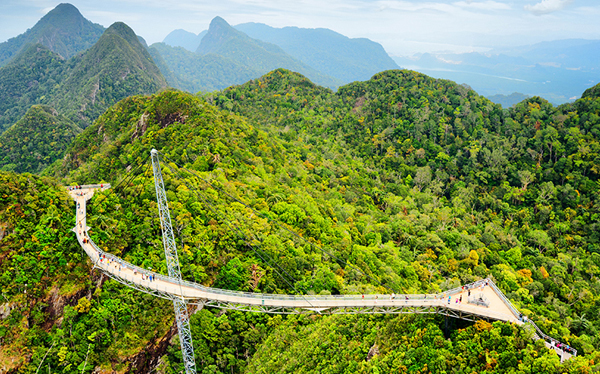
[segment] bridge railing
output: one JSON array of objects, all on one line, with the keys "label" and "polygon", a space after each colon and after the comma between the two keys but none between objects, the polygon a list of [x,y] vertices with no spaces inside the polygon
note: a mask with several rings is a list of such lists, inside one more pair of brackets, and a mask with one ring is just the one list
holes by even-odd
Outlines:
[{"label": "bridge railing", "polygon": [[[402,301],[438,302],[444,305],[447,297],[458,293],[463,289],[457,288],[434,294],[373,294],[331,295],[297,295],[275,294],[258,293],[228,290],[208,287],[181,279],[181,283],[176,279],[132,264],[116,256],[104,251],[94,242],[91,239],[89,242],[98,253],[98,261],[102,258],[114,262],[135,272],[149,276],[151,275],[154,279],[170,283],[176,286],[179,285],[210,293],[236,297],[241,297],[266,300],[282,300],[315,301],[319,300],[323,301],[330,300],[387,300],[392,298],[398,301]],[[504,319],[502,314],[491,311],[485,312],[496,319]],[[467,285],[471,288],[475,288],[485,282],[485,280],[480,280]]]},{"label": "bridge railing", "polygon": [[83,185],[67,186],[68,191],[69,190],[84,189],[108,189],[111,187],[110,183],[106,183],[104,184],[95,184]]},{"label": "bridge railing", "polygon": [[577,350],[569,345],[567,349],[566,345],[558,340],[551,337],[542,332],[542,330],[533,321],[528,319],[526,323],[527,323],[534,328],[538,336],[546,341],[550,343],[555,347],[573,355],[573,356],[577,356]]},{"label": "bridge railing", "polygon": [[[249,298],[267,300],[296,300],[315,301],[338,300],[342,299],[349,300],[374,300],[379,299],[384,300],[393,296],[391,295],[376,294],[334,295],[296,295],[274,294],[256,293],[240,291],[226,290],[208,287],[181,279],[181,284],[177,279],[137,266],[103,250],[94,242],[94,241],[90,240],[87,242],[94,248],[97,253],[98,257],[97,261],[103,261],[109,260],[138,273],[153,277],[153,279],[170,283],[176,286],[179,285],[200,290],[208,293],[219,294],[228,296]],[[464,291],[462,287],[458,287],[435,294],[393,294],[394,300],[400,300],[431,302],[440,301],[443,305],[447,297]],[[487,284],[495,290],[497,295],[502,299],[510,310],[518,318],[520,314],[511,302],[504,295],[490,278],[480,280],[467,284],[468,289],[475,289],[483,284]],[[542,332],[540,328],[531,320],[526,321],[532,326],[539,337],[550,343],[557,347],[564,347],[564,344]],[[505,319],[505,315],[491,311],[486,311],[486,316],[496,319],[501,320]],[[576,356],[578,351],[575,348],[569,347],[568,352]],[[81,239],[79,243],[83,246]],[[451,305],[449,309],[453,309]]]},{"label": "bridge railing", "polygon": [[[428,300],[432,301],[445,299],[445,297],[454,293],[447,291],[442,293],[432,294],[392,294],[363,294],[341,295],[297,295],[275,294],[258,293],[228,290],[213,288],[201,285],[197,283],[181,280],[181,284],[177,279],[152,271],[148,270],[128,262],[119,257],[105,251],[98,246],[92,239],[87,242],[94,248],[98,255],[98,261],[104,262],[106,260],[116,263],[123,267],[141,274],[150,275],[155,279],[173,284],[196,289],[206,292],[238,297],[249,297],[257,299],[298,300],[335,300],[344,299],[357,300],[361,299],[370,300],[375,300],[379,299],[383,300],[393,298],[400,301],[407,300]],[[460,291],[460,288],[455,291]]]},{"label": "bridge railing", "polygon": [[[500,297],[515,316],[520,319],[523,320],[521,317],[522,315],[516,308],[512,303],[496,285],[491,279],[486,279],[489,281],[489,285],[495,290],[496,294]],[[531,320],[527,318],[524,322],[530,324],[534,329],[539,337],[552,344],[558,347],[559,344],[563,348],[564,344],[558,340],[551,337],[542,332],[542,330]],[[575,348],[569,347],[569,351],[575,356],[577,355],[577,351]]]},{"label": "bridge railing", "polygon": [[473,290],[478,287],[486,283],[484,282],[488,279],[481,279],[483,280],[478,280],[464,285],[460,287],[458,287],[448,290],[441,292],[444,294],[452,295],[453,294],[459,293],[463,291],[463,287],[465,287],[468,289]]},{"label": "bridge railing", "polygon": [[[154,272],[132,264],[122,259],[103,250],[93,241],[90,240],[87,242],[96,250],[98,257],[97,261],[107,259],[131,270],[149,276],[151,275],[154,279],[170,283],[174,285],[179,285],[200,290],[206,292],[238,297],[247,297],[265,300],[333,300],[345,299],[352,300],[358,300],[362,299],[369,300],[383,299],[391,297],[400,300],[417,300],[428,301],[443,300],[450,295],[462,292],[464,286],[472,290],[484,284],[493,288],[496,293],[504,302],[515,317],[519,318],[521,314],[517,310],[512,303],[496,285],[492,280],[488,278],[480,280],[458,287],[435,294],[397,294],[391,295],[375,294],[335,295],[297,295],[271,294],[226,290],[208,287],[192,282],[177,279]],[[564,346],[564,344],[542,332],[540,328],[531,320],[526,321],[533,327],[539,337],[551,343],[555,346]],[[73,189],[76,187],[83,189],[106,189],[110,188],[110,184],[96,184],[77,186],[72,186],[68,189]],[[485,313],[490,315],[492,318],[503,319],[501,314],[489,311]],[[569,352],[575,356],[577,355],[577,350],[569,346]],[[83,239],[78,236],[79,243],[84,247]],[[498,316],[493,317],[494,313]]]}]

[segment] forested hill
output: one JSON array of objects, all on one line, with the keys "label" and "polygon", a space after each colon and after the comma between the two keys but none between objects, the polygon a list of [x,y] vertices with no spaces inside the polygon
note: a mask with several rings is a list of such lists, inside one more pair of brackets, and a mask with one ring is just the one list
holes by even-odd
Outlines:
[{"label": "forested hill", "polygon": [[0,133],[17,122],[33,104],[43,104],[51,106],[82,128],[87,126],[111,105],[128,96],[136,94],[149,94],[167,86],[165,80],[146,49],[142,46],[131,29],[123,23],[116,23],[107,29],[94,46],[85,52],[66,61],[40,44],[30,46],[24,50],[7,66],[0,68],[0,101]]},{"label": "forested hill", "polygon": [[299,72],[322,85],[332,87],[337,87],[341,82],[336,80],[293,58],[276,45],[251,38],[242,32],[237,30],[232,27],[223,19],[219,17],[215,17],[211,22],[208,31],[204,36],[196,52],[202,55],[215,54],[226,57],[240,64],[263,74],[273,69],[284,67]]},{"label": "forested hill", "polygon": [[[595,230],[598,220],[596,159],[598,146],[595,134],[599,111],[598,87],[589,90],[574,104],[556,108],[539,98],[532,98],[507,111],[463,86],[408,71],[387,71],[333,91],[316,85],[301,75],[280,69],[248,83],[202,98],[169,89],[150,96],[132,96],[112,106],[71,143],[64,157],[47,169],[45,178],[0,172],[0,286],[10,314],[0,320],[1,357],[10,357],[8,370],[35,371],[40,363],[64,373],[110,369],[125,372],[179,372],[182,368],[178,343],[170,343],[173,333],[172,305],[102,278],[80,256],[74,236],[63,235],[72,227],[72,209],[53,181],[55,177],[66,183],[111,182],[113,189],[94,195],[86,219],[96,243],[135,264],[165,273],[151,170],[145,163],[153,147],[169,158],[163,169],[184,278],[211,286],[252,292],[346,294],[387,292],[385,287],[401,293],[438,292],[491,275],[517,307],[549,334],[576,348],[580,355],[561,365],[558,357],[525,331],[505,323],[454,323],[445,337],[443,319],[435,316],[270,316],[205,308],[190,317],[199,372],[411,372],[586,373],[599,369],[600,255]],[[177,165],[184,166],[223,190],[215,190]],[[274,224],[276,220],[298,233],[300,238]],[[228,193],[252,207],[254,212],[228,197]]]},{"label": "forested hill", "polygon": [[64,3],[59,5],[48,13],[32,28],[20,35],[0,44],[0,66],[4,65],[20,52],[22,48],[28,44],[35,44],[40,43],[60,56],[64,59],[69,59],[79,52],[90,48],[100,37],[104,31],[104,27],[93,23],[83,17],[80,13],[77,8],[70,4]]},{"label": "forested hill", "polygon": [[195,53],[181,47],[170,46],[167,42],[187,45],[184,40],[176,41],[183,36],[189,37],[190,33],[180,30],[183,34],[174,32],[172,37],[165,38],[165,43],[156,43],[150,46],[150,51],[171,86],[194,93],[199,91],[210,92],[246,82],[251,79],[257,78],[275,68],[285,68],[303,73],[319,84],[330,87],[338,87],[343,81],[317,70],[288,54],[277,45],[251,38],[244,33],[232,27],[223,19],[216,16],[211,22],[208,31],[200,33],[197,37],[198,46],[194,49]]},{"label": "forested hill", "polygon": [[18,121],[32,105],[42,103],[41,98],[51,97],[51,93],[55,86],[63,77],[64,62],[59,56],[40,44],[30,46],[23,51],[5,67],[0,68],[0,134]]},{"label": "forested hill", "polygon": [[60,85],[54,92],[52,101],[65,115],[73,120],[81,127],[87,126],[110,106],[114,104],[123,98],[137,94],[149,94],[167,86],[166,81],[147,50],[142,45],[133,31],[125,23],[117,22],[108,28],[97,43],[84,54],[73,59],[69,69],[65,74]]},{"label": "forested hill", "polygon": [[[287,142],[286,148],[303,158],[320,181],[330,187],[348,182],[363,186],[364,190],[343,193],[347,202],[359,205],[365,198],[390,215],[378,235],[424,254],[419,257],[428,279],[451,273],[460,260],[479,259],[471,274],[492,273],[510,297],[524,309],[555,322],[550,328],[565,336],[567,326],[591,346],[598,344],[594,341],[599,318],[588,310],[598,310],[599,215],[597,158],[600,150],[597,136],[600,108],[597,86],[589,90],[575,103],[556,108],[539,97],[529,99],[506,111],[465,87],[410,71],[391,71],[378,74],[368,81],[350,84],[333,93],[316,86],[297,74],[279,70],[241,86],[233,87],[214,97],[216,104],[248,117]],[[394,211],[402,220],[393,221]]]},{"label": "forested hill", "polygon": [[[200,92],[210,92],[223,89],[231,85],[244,83],[251,79],[260,77],[262,73],[252,68],[220,55],[214,54],[201,55],[187,50],[181,47],[172,47],[162,43],[155,43],[150,46],[149,50],[170,86],[193,93]],[[161,66],[160,61],[165,62]]]},{"label": "forested hill", "polygon": [[250,37],[242,32],[235,29],[228,24],[225,20],[220,17],[215,17],[211,22],[207,32],[202,39],[196,52],[202,55],[215,54],[228,58],[237,63],[252,69],[260,74],[264,74],[270,70],[282,67],[296,71],[304,74],[320,84],[325,86],[336,87],[340,84],[340,81],[330,77],[295,59],[286,53],[280,48],[274,44],[264,42]]},{"label": "forested hill", "polygon": [[38,173],[62,156],[67,147],[82,130],[71,121],[49,106],[34,105],[28,111],[23,118],[5,132],[0,135],[0,165],[3,170],[8,171]]}]

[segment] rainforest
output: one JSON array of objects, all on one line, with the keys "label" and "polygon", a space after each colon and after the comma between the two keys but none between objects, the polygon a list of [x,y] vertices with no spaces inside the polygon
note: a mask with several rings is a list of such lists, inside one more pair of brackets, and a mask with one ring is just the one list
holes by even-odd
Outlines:
[{"label": "rainforest", "polygon": [[[4,373],[181,372],[183,366],[171,302],[123,286],[94,269],[73,235],[75,207],[64,186],[111,182],[112,188],[96,194],[87,207],[91,238],[104,249],[136,265],[166,274],[149,151],[156,147],[165,157],[164,177],[184,279],[223,289],[284,294],[336,294],[435,293],[490,276],[516,307],[547,334],[577,349],[578,355],[564,362],[526,330],[504,322],[446,320],[438,315],[272,315],[196,307],[189,309],[198,373],[270,373],[274,372],[373,373],[396,372],[430,373],[591,373],[599,370],[600,286],[599,187],[600,86],[586,90],[578,101],[556,107],[539,97],[532,97],[506,110],[465,86],[406,70],[383,71],[366,81],[348,84],[335,91],[314,84],[302,75],[279,68],[259,78],[221,91],[195,95],[168,88],[152,95],[130,96],[109,107],[92,125],[70,137],[64,155],[36,174],[0,172],[0,368]],[[248,206],[261,215],[250,216]],[[32,171],[42,168],[36,159]]]}]

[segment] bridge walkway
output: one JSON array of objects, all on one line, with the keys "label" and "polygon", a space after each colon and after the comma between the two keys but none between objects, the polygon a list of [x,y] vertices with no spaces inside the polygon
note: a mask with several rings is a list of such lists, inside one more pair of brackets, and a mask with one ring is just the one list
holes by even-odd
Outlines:
[{"label": "bridge walkway", "polygon": [[[110,189],[110,185],[89,185],[78,188],[69,188],[70,195],[77,203],[76,225],[73,229],[81,246],[97,268],[114,279],[126,285],[151,294],[168,299],[183,297],[188,303],[223,308],[257,312],[289,314],[298,313],[344,314],[353,313],[435,313],[467,320],[485,319],[506,321],[523,325],[518,312],[491,280],[485,279],[466,285],[471,291],[471,300],[478,298],[485,300],[487,306],[469,302],[468,291],[460,287],[437,294],[426,294],[392,295],[388,294],[372,295],[290,295],[251,293],[218,289],[204,286],[200,284],[176,279],[141,268],[103,250],[89,238],[86,217],[86,204],[96,190]],[[536,332],[534,336],[538,338],[544,337],[548,347],[557,351],[563,361],[572,355],[556,347],[558,341]],[[554,340],[554,346],[549,342]],[[462,302],[456,302],[462,298]]]}]

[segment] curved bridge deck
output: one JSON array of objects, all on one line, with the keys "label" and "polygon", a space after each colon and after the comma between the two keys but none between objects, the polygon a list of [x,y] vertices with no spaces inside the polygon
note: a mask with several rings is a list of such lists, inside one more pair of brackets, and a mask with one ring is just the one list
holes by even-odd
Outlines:
[{"label": "curved bridge deck", "polygon": [[[176,279],[138,267],[100,249],[89,237],[86,222],[86,203],[93,195],[95,190],[108,189],[111,185],[89,185],[69,188],[69,193],[77,203],[76,225],[74,230],[81,246],[97,268],[112,278],[128,286],[156,296],[168,299],[183,299],[188,303],[236,310],[284,314],[297,313],[345,314],[352,313],[435,313],[467,320],[481,319],[506,321],[523,325],[517,310],[489,278],[466,285],[471,291],[471,302],[475,297],[484,300],[487,306],[469,302],[468,292],[460,287],[439,294],[379,295],[334,295],[336,296],[266,294],[224,290],[204,286],[200,284]],[[559,342],[543,334],[535,324],[531,323],[535,328],[534,338],[544,338],[548,347],[554,350],[561,356],[561,360],[568,359],[572,355],[556,347]],[[456,302],[462,298],[462,302]]]}]

